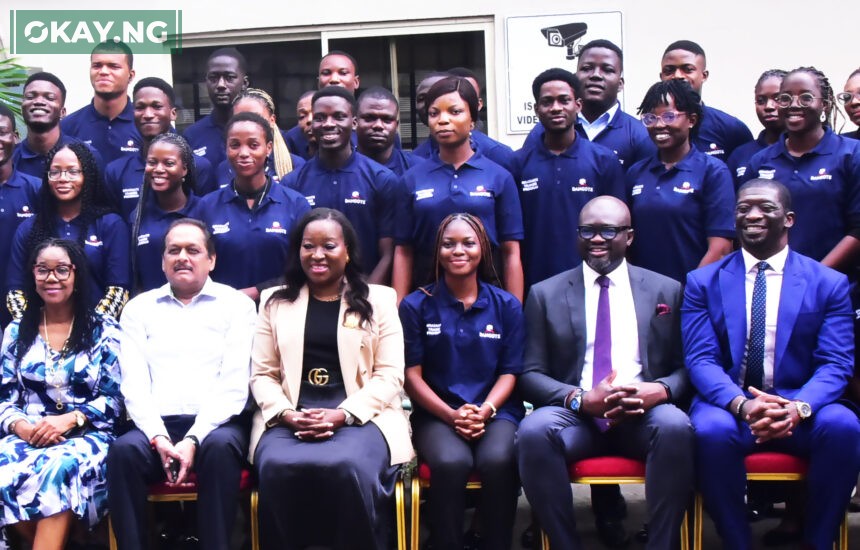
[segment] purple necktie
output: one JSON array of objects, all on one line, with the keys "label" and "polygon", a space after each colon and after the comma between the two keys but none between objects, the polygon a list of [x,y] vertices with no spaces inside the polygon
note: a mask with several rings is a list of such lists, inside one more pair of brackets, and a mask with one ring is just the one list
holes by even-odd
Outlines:
[{"label": "purple necktie", "polygon": [[[609,296],[609,287],[610,281],[608,277],[601,275],[596,280],[600,286],[593,351],[593,365],[592,388],[596,387],[612,370],[612,363],[611,352],[612,346],[611,323]],[[609,421],[601,418],[594,418],[599,430],[606,431],[609,427]]]}]

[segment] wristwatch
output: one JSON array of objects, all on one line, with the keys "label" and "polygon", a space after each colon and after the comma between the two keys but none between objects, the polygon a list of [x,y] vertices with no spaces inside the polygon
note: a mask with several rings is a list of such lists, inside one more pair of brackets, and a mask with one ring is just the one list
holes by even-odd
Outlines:
[{"label": "wristwatch", "polygon": [[577,388],[574,392],[572,396],[568,405],[569,408],[572,412],[579,413],[581,409],[584,392],[581,388]]},{"label": "wristwatch", "polygon": [[76,428],[83,428],[85,425],[87,420],[85,415],[79,410],[74,410],[73,413],[75,417]]},{"label": "wristwatch", "polygon": [[344,409],[340,409],[344,412],[345,419],[344,421],[345,425],[350,426],[354,425],[354,424],[356,420],[354,416],[348,411]]},{"label": "wristwatch", "polygon": [[801,401],[794,401],[799,417],[801,421],[808,419],[812,414],[812,409],[809,403]]}]

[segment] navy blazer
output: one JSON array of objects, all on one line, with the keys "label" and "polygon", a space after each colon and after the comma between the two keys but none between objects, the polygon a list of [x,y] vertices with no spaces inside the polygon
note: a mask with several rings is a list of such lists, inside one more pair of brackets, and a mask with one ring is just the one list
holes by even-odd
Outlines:
[{"label": "navy blazer", "polygon": [[[582,265],[536,284],[531,288],[525,307],[527,337],[523,373],[518,380],[518,387],[526,400],[538,407],[549,405],[564,406],[564,398],[580,384],[586,344],[585,292]],[[682,400],[689,387],[689,381],[681,359],[679,316],[682,295],[680,283],[663,275],[627,264],[636,315],[643,380],[658,381],[668,384],[674,403]]]},{"label": "navy blazer", "polygon": [[[850,304],[847,277],[800,254],[790,250],[785,264],[777,322],[772,392],[788,399],[809,402],[814,411],[837,400],[843,393],[853,372],[853,312]],[[734,398],[744,394],[739,381],[747,340],[745,268],[741,252],[737,251],[719,261],[688,274],[681,316],[685,359],[691,380],[698,392],[698,398],[725,409]]]}]

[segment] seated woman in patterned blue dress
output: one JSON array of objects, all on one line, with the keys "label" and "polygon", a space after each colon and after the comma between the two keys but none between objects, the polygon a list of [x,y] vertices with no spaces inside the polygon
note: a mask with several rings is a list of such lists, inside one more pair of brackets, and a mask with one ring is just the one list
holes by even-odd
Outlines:
[{"label": "seated woman in patterned blue dress", "polygon": [[0,548],[5,548],[3,529],[12,526],[39,550],[64,549],[74,518],[84,519],[91,528],[105,515],[107,502],[104,459],[114,436],[113,428],[122,408],[119,385],[118,326],[112,318],[99,316],[89,305],[89,274],[86,258],[76,242],[50,238],[36,246],[27,265],[24,292],[29,304],[21,319],[12,322],[6,330],[2,344],[0,366],[0,529]]}]

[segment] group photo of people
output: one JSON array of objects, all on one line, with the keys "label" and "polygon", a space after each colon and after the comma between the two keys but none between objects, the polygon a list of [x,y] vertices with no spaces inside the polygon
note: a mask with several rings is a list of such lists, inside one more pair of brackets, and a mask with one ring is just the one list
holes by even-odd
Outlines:
[{"label": "group photo of people", "polygon": [[[537,122],[518,149],[489,137],[481,120],[487,97],[483,75],[469,68],[440,66],[415,83],[413,109],[430,136],[411,151],[399,135],[401,96],[383,86],[361,87],[361,58],[335,49],[319,58],[318,85],[296,99],[297,126],[281,129],[273,91],[257,87],[242,45],[213,48],[201,70],[212,111],[177,132],[178,92],[165,79],[135,72],[135,53],[124,42],[102,41],[88,55],[93,97],[79,110],[66,113],[67,85],[52,71],[30,70],[18,105],[0,104],[0,280],[6,307],[0,309],[0,549],[70,550],[169,548],[248,549],[252,529],[264,550],[399,548],[394,486],[424,473],[430,486],[421,492],[421,548],[436,550],[576,549],[637,547],[666,550],[694,547],[693,502],[702,501],[706,525],[725,550],[771,547],[829,550],[844,542],[845,515],[860,510],[860,381],[854,335],[860,331],[860,130],[840,131],[860,125],[860,72],[827,75],[814,66],[761,67],[759,80],[740,85],[763,128],[755,136],[743,121],[701,99],[708,75],[706,50],[692,39],[667,42],[643,98],[627,96],[630,113],[621,108],[625,53],[615,42],[594,36],[565,68],[535,66],[529,83]],[[627,521],[627,499],[617,483],[592,485],[587,493],[598,544],[583,542],[571,481],[571,465],[595,457],[622,457],[644,464],[645,526]],[[794,457],[803,465],[801,482],[747,482],[747,459],[763,453]],[[147,499],[154,487],[196,492],[196,503],[152,510]],[[764,533],[753,534],[751,521],[779,509],[781,520]],[[524,498],[530,511],[526,527],[514,524]],[[257,514],[246,510],[250,486]]]}]

